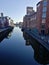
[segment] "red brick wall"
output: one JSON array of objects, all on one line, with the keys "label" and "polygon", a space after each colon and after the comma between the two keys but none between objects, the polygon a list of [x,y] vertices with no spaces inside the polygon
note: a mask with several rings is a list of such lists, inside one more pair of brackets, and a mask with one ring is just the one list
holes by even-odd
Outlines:
[{"label": "red brick wall", "polygon": [[41,6],[37,7],[37,28],[40,33],[41,33],[41,28],[42,16],[42,2],[41,0],[40,5]]},{"label": "red brick wall", "polygon": [[[38,21],[37,27],[40,33],[41,33],[41,27],[42,17],[42,13],[43,5],[41,0],[40,5],[41,6],[37,7],[37,23]],[[47,7],[46,18],[45,28],[46,26],[45,31],[46,35],[47,34],[49,29],[49,0],[47,0]]]},{"label": "red brick wall", "polygon": [[49,26],[49,0],[47,0],[47,11],[46,22],[46,34],[48,32]]}]

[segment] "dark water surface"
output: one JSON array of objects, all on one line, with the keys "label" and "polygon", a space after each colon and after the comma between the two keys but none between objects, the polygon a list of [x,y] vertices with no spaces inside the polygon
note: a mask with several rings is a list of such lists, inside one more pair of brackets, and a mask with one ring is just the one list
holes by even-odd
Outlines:
[{"label": "dark water surface", "polygon": [[[24,33],[21,31],[22,30],[17,27],[15,27],[12,32],[10,32],[8,36],[3,39],[0,43],[0,65],[42,65],[35,60],[36,54],[35,56],[36,51],[35,53],[34,48],[30,45],[28,44],[30,44],[29,41],[30,40],[25,40],[26,35],[25,37]],[[27,39],[27,38],[26,37],[26,39]],[[38,55],[37,54],[37,56],[38,56]],[[37,59],[37,58],[36,57],[36,59]]]}]

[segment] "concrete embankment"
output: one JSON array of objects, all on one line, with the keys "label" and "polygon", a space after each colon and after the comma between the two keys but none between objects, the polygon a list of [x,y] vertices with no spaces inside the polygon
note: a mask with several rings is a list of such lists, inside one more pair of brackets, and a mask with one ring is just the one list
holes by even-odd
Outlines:
[{"label": "concrete embankment", "polygon": [[26,33],[34,39],[36,39],[34,40],[40,43],[38,44],[40,44],[49,51],[49,43],[44,41],[45,40],[41,39],[40,35],[38,35],[35,33],[29,30],[23,29],[21,30],[25,32],[26,32]]},{"label": "concrete embankment", "polygon": [[13,30],[13,27],[6,27],[8,28],[0,29],[0,40],[3,36],[7,36],[8,33]]}]

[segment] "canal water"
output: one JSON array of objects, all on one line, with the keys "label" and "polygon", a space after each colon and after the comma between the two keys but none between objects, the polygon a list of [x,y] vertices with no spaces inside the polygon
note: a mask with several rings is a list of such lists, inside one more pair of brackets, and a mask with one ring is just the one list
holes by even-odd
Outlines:
[{"label": "canal water", "polygon": [[34,52],[35,54],[34,50],[30,44],[28,40],[27,42],[25,39],[25,37],[23,33],[19,27],[15,27],[8,35],[1,40],[0,41],[0,65],[42,65],[36,61],[34,55],[35,57]]}]

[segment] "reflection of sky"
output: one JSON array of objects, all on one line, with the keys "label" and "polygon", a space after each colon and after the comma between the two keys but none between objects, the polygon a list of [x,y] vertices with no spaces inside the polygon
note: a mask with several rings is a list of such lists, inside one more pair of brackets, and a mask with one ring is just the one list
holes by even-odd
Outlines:
[{"label": "reflection of sky", "polygon": [[9,16],[13,18],[14,19],[16,20],[14,21],[21,21],[23,16],[25,15],[27,5],[28,6],[33,6],[35,10],[36,8],[35,9],[37,2],[41,0],[0,0],[0,12],[4,12],[4,14]]},{"label": "reflection of sky", "polygon": [[[4,59],[2,60],[12,63],[10,62],[15,63],[19,63],[15,65],[38,65],[38,64],[34,59],[34,51],[31,46],[27,46],[24,44],[26,44],[21,31],[19,28],[14,28],[12,35],[9,39],[4,39],[0,44],[0,57]],[[1,59],[0,58],[0,60],[1,60]],[[13,63],[13,65],[14,65],[14,64]]]}]

